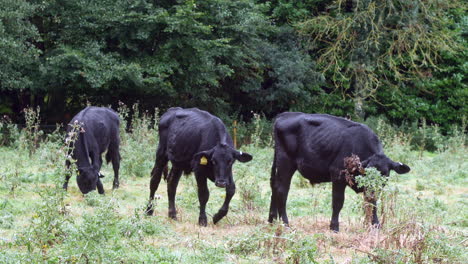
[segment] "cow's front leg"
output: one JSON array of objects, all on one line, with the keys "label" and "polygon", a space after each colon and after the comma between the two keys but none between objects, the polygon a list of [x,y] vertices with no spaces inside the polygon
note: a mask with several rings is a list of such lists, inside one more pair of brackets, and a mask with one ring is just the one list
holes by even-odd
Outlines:
[{"label": "cow's front leg", "polygon": [[66,192],[68,188],[69,179],[71,178],[71,174],[70,170],[71,162],[68,160],[66,160],[66,170],[65,181],[63,185],[63,188]]},{"label": "cow's front leg", "polygon": [[104,194],[105,192],[103,186],[103,185],[100,179],[98,177],[97,184],[97,189],[99,194]]},{"label": "cow's front leg", "polygon": [[97,179],[97,189],[99,194],[103,194],[105,193],[102,182],[101,183],[100,176],[100,171],[102,164],[102,156],[99,154],[92,152],[91,155],[92,165],[94,169],[98,172]]},{"label": "cow's front leg", "polygon": [[231,182],[230,184],[226,186],[226,195],[225,200],[222,206],[217,213],[213,216],[213,220],[214,224],[215,224],[220,221],[223,217],[227,215],[229,209],[229,205],[231,200],[235,193],[236,187],[234,182],[231,178]]},{"label": "cow's front leg", "polygon": [[372,225],[377,227],[380,228],[380,225],[377,214],[377,202],[374,200],[371,202],[373,206],[373,212],[372,210],[373,216],[372,221]]},{"label": "cow's front leg", "polygon": [[207,226],[206,206],[207,202],[209,198],[209,191],[207,185],[207,178],[203,176],[196,174],[197,185],[198,193],[198,197],[200,206],[199,221],[199,225],[202,226]]},{"label": "cow's front leg", "polygon": [[339,214],[343,206],[344,200],[344,194],[346,186],[346,184],[342,183],[333,182],[332,185],[332,206],[333,210],[332,217],[330,225],[330,229],[336,232],[340,231],[339,230]]},{"label": "cow's front leg", "polygon": [[374,192],[372,192],[364,191],[364,196],[365,208],[366,208],[370,207],[372,211],[372,217],[371,219],[367,218],[369,217],[367,214],[367,209],[365,210],[366,212],[366,225],[370,219],[371,224],[376,227],[380,227],[380,225],[377,214],[377,203],[376,201],[377,199]]},{"label": "cow's front leg", "polygon": [[182,170],[178,168],[173,167],[168,178],[168,182],[167,189],[168,193],[169,209],[168,213],[169,217],[175,220],[177,220],[177,212],[175,206],[175,197],[177,188],[180,178],[182,174]]}]

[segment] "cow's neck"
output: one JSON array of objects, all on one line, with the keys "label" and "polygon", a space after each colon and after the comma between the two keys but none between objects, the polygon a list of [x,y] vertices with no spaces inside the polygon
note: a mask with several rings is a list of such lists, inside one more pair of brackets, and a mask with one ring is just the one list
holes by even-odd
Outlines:
[{"label": "cow's neck", "polygon": [[77,142],[77,144],[75,144],[75,153],[76,153],[75,157],[77,161],[76,162],[76,163],[79,168],[84,167],[90,167],[91,165],[90,152],[89,153],[88,141],[86,136],[85,133],[80,133]]}]

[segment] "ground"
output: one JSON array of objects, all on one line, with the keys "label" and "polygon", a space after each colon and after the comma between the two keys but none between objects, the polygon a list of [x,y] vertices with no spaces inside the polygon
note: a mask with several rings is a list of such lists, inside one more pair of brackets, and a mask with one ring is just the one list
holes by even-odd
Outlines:
[{"label": "ground", "polygon": [[363,197],[348,188],[344,207],[340,216],[340,233],[329,231],[331,212],[331,185],[326,183],[312,186],[298,174],[294,176],[288,200],[289,228],[279,223],[267,224],[270,194],[269,175],[273,153],[271,147],[246,146],[241,149],[254,155],[254,161],[245,164],[235,163],[233,172],[237,187],[228,215],[214,226],[211,218],[221,206],[224,199],[224,190],[209,183],[210,195],[206,210],[210,219],[207,227],[198,227],[198,200],[194,175],[182,176],[176,198],[178,221],[167,218],[166,182],[162,181],[158,190],[154,216],[144,216],[149,192],[149,183],[156,142],[132,145],[129,138],[123,138],[121,184],[118,190],[111,190],[113,175],[111,164],[103,167],[105,195],[101,196],[94,192],[84,197],[78,190],[75,176],[70,181],[68,192],[63,192],[57,187],[63,179],[64,166],[60,157],[64,150],[55,142],[45,143],[31,155],[19,148],[0,147],[0,240],[0,262],[49,262],[54,263],[119,262],[124,263],[147,262],[172,263],[405,263],[467,263],[468,259],[466,250],[468,225],[467,195],[468,153],[464,145],[435,153],[411,151],[408,147],[386,147],[392,159],[406,163],[412,168],[410,173],[399,176],[393,173],[380,201],[379,216],[382,223],[380,230],[363,223]]}]

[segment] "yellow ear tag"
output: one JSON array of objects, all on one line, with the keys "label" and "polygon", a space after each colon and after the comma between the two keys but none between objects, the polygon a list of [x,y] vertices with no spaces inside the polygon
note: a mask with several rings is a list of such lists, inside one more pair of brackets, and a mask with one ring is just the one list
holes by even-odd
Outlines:
[{"label": "yellow ear tag", "polygon": [[200,160],[200,164],[203,165],[207,165],[208,161],[206,157],[202,156]]}]

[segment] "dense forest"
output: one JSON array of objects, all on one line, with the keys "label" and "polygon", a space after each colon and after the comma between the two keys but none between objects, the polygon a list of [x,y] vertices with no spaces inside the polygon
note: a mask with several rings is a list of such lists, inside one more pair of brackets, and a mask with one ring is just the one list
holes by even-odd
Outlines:
[{"label": "dense forest", "polygon": [[20,123],[25,106],[40,107],[44,123],[64,122],[86,104],[109,105],[116,107],[120,101],[130,105],[138,101],[141,107],[150,111],[157,107],[162,110],[172,106],[199,107],[221,116],[248,120],[254,112],[270,117],[285,110],[327,113],[359,119],[371,116],[383,116],[394,123],[426,121],[447,130],[451,124],[463,123],[467,113],[468,91],[466,86],[467,60],[466,40],[467,27],[466,1],[412,0],[300,0],[296,1],[232,0],[108,0],[94,1],[50,0],[0,0],[0,113]]}]

